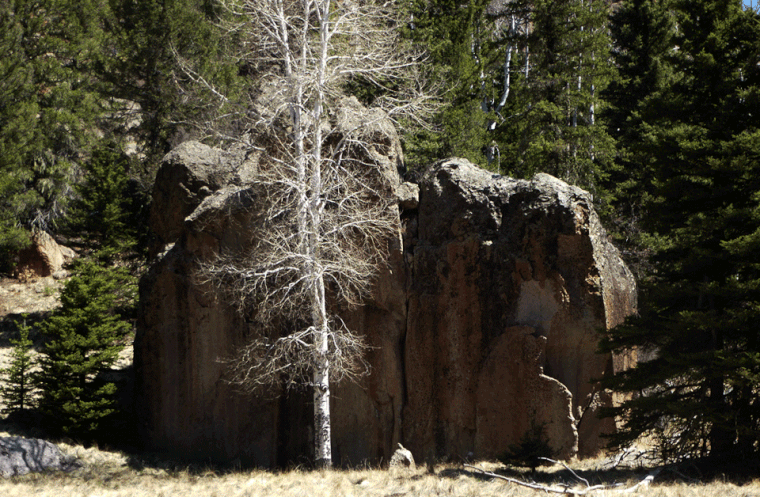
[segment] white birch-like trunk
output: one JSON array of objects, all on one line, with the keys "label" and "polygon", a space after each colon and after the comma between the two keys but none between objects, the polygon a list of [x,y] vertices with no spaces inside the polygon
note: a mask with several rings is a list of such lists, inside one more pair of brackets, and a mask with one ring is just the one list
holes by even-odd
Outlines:
[{"label": "white birch-like trunk", "polygon": [[[240,311],[254,318],[256,334],[229,362],[233,381],[251,392],[264,385],[307,385],[312,387],[314,411],[314,459],[318,467],[331,467],[330,385],[344,378],[355,379],[367,373],[363,357],[368,349],[362,337],[351,332],[340,319],[327,313],[333,302],[350,307],[359,304],[369,294],[380,263],[386,258],[387,241],[398,233],[394,197],[381,171],[384,166],[368,151],[367,140],[390,122],[349,106],[345,109],[360,119],[336,131],[325,114],[328,107],[343,101],[343,83],[355,75],[379,82],[389,77],[416,84],[417,53],[398,49],[393,13],[389,6],[328,0],[220,0],[230,13],[240,19],[229,24],[231,33],[245,32],[250,37],[251,57],[261,72],[260,94],[253,97],[250,111],[252,135],[261,136],[262,164],[251,189],[269,205],[250,225],[255,234],[249,253],[222,253],[200,267],[199,275],[231,297]],[[384,103],[400,116],[410,116],[419,108],[416,118],[425,115],[425,95],[413,88]],[[330,136],[339,136],[339,140],[326,140]]]},{"label": "white birch-like trunk", "polygon": [[313,385],[315,446],[315,460],[318,467],[332,468],[331,445],[330,393],[330,365],[328,357],[330,332],[327,311],[324,276],[316,262],[319,258],[319,248],[322,243],[319,239],[323,202],[318,193],[323,191],[322,178],[322,131],[321,124],[323,109],[325,76],[328,53],[330,0],[322,0],[321,4],[317,4],[315,9],[319,19],[320,41],[315,97],[312,114],[313,138],[313,170],[311,176],[311,188],[312,196],[309,209],[312,227],[310,239],[310,257],[315,261],[312,267],[314,282],[313,325],[317,332],[315,336],[315,346],[318,356]]},{"label": "white birch-like trunk", "polygon": [[314,325],[318,330],[315,336],[317,351],[320,357],[317,362],[317,366],[314,372],[313,387],[315,460],[317,467],[326,468],[332,468],[331,442],[330,393],[329,373],[330,367],[328,356],[329,339],[330,331],[328,326],[323,278],[319,276],[315,290],[315,320]]},{"label": "white birch-like trunk", "polygon": [[510,26],[508,34],[509,38],[505,63],[503,68],[504,74],[504,90],[496,109],[497,113],[501,112],[507,101],[510,92],[511,76],[511,63],[513,48],[512,40],[516,29],[516,16],[512,14],[510,21]]}]

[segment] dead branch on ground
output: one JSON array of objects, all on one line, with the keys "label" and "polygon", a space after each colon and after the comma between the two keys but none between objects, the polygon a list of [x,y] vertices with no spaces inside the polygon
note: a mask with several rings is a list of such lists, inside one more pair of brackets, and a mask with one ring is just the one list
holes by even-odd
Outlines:
[{"label": "dead branch on ground", "polygon": [[[479,472],[481,474],[488,477],[505,481],[524,487],[551,493],[570,495],[588,495],[596,492],[603,491],[623,494],[632,493],[640,489],[649,485],[660,471],[659,468],[651,472],[643,479],[631,487],[623,488],[619,488],[622,484],[610,485],[590,485],[588,480],[580,477],[565,464],[559,462],[587,487],[583,488],[572,488],[568,485],[558,485],[552,486],[535,483],[531,483],[490,472],[484,470],[475,466],[465,464],[464,466]],[[558,462],[545,458],[541,458],[556,463]]]}]

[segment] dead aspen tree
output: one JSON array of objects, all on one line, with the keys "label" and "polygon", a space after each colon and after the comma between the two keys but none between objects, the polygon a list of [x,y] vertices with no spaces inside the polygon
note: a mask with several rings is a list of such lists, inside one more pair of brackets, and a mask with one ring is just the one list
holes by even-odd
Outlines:
[{"label": "dead aspen tree", "polygon": [[[235,298],[241,310],[252,316],[258,331],[232,363],[235,381],[249,389],[265,384],[307,385],[313,389],[316,465],[326,467],[332,466],[330,423],[330,384],[345,377],[356,377],[365,370],[363,356],[366,346],[362,337],[350,331],[334,311],[339,306],[359,305],[369,293],[378,270],[386,261],[389,240],[398,235],[398,217],[392,185],[378,148],[391,146],[396,135],[392,119],[400,114],[419,119],[429,99],[419,92],[413,75],[417,56],[400,49],[393,8],[370,1],[304,0],[229,0],[224,4],[238,22],[228,26],[229,31],[245,39],[250,52],[240,55],[257,78],[247,113],[252,145],[260,156],[258,176],[249,190],[264,207],[250,227],[252,246],[243,253],[223,253],[203,266],[200,275]],[[383,109],[369,110],[344,94],[345,84],[357,80],[378,90],[373,103]]]}]

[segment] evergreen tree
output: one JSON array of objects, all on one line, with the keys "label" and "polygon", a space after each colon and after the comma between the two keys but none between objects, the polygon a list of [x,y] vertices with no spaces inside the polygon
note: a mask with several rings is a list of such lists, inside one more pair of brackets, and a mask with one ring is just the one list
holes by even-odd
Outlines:
[{"label": "evergreen tree", "polygon": [[601,185],[608,197],[603,211],[608,229],[623,252],[629,267],[640,277],[644,276],[649,264],[647,258],[648,250],[642,238],[640,222],[643,206],[650,200],[654,172],[648,159],[654,152],[646,138],[651,128],[650,124],[660,112],[653,102],[675,77],[672,59],[676,54],[674,37],[676,33],[675,13],[669,0],[629,0],[622,3],[611,18],[610,28],[614,42],[614,58],[618,76],[609,86],[605,96],[610,105],[606,113],[609,132],[616,142],[616,156],[614,161],[609,163],[608,174]]},{"label": "evergreen tree", "polygon": [[83,181],[76,186],[78,197],[74,202],[68,218],[71,229],[83,235],[107,260],[117,253],[123,253],[136,245],[136,234],[128,216],[134,211],[132,202],[140,200],[131,196],[128,191],[129,183],[128,173],[130,160],[114,142],[105,142],[93,151],[91,158],[83,164],[86,175]]},{"label": "evergreen tree", "polygon": [[216,1],[208,0],[108,0],[112,15],[106,29],[108,37],[99,55],[95,72],[106,86],[105,94],[131,106],[123,112],[129,122],[113,122],[114,127],[128,132],[136,138],[143,161],[142,179],[148,188],[152,183],[152,177],[161,158],[174,146],[187,139],[231,139],[242,130],[235,128],[237,114],[244,108],[243,79],[240,74],[253,69],[239,65],[236,36],[222,32],[219,25],[226,12]]},{"label": "evergreen tree", "polygon": [[515,163],[511,167],[522,175],[531,176],[537,172],[543,171],[593,191],[604,171],[604,165],[611,157],[613,143],[599,117],[605,103],[601,95],[613,76],[610,58],[610,42],[607,26],[609,11],[608,2],[601,0],[539,0],[532,2],[530,18],[533,27],[529,37],[530,73],[525,82],[525,94],[522,98],[522,115],[511,118],[520,136],[514,151]]},{"label": "evergreen tree", "polygon": [[34,342],[28,337],[32,327],[26,323],[27,315],[24,315],[22,324],[17,322],[19,337],[11,339],[10,342],[13,347],[11,355],[11,362],[8,368],[3,369],[0,373],[4,381],[0,387],[0,393],[5,403],[2,413],[6,414],[25,411],[33,405],[35,389],[32,380],[32,369],[34,362],[30,353]]},{"label": "evergreen tree", "polygon": [[430,59],[428,77],[439,82],[444,91],[443,98],[445,102],[435,120],[436,129],[432,131],[416,130],[416,134],[404,136],[405,156],[412,167],[428,164],[446,156],[459,156],[481,165],[486,166],[486,158],[482,150],[487,142],[486,115],[481,108],[482,97],[481,76],[491,57],[496,56],[487,41],[489,37],[488,33],[494,29],[492,21],[485,13],[489,2],[484,0],[414,0],[408,4],[408,28],[405,33],[412,41],[425,49]]},{"label": "evergreen tree", "polygon": [[552,464],[544,459],[550,459],[556,456],[550,445],[546,432],[546,424],[538,422],[532,417],[530,427],[521,437],[518,443],[512,445],[503,453],[498,456],[499,461],[508,466],[519,466],[531,468],[531,472],[535,472],[538,466]]},{"label": "evergreen tree", "polygon": [[[546,172],[592,190],[604,174],[607,162],[612,156],[613,142],[600,118],[605,102],[601,95],[613,76],[607,20],[609,12],[608,3],[602,0],[516,1],[500,5],[472,0],[467,3],[445,0],[417,0],[412,10],[412,37],[428,49],[430,56],[449,92],[446,105],[438,118],[441,131],[439,155],[459,155],[483,166],[518,177],[530,177],[538,172]],[[419,142],[407,138],[407,147]]]},{"label": "evergreen tree", "polygon": [[66,211],[76,164],[82,154],[86,154],[96,137],[96,120],[102,114],[92,81],[85,68],[91,59],[91,50],[98,44],[97,25],[99,2],[64,0],[8,0],[0,4],[0,52],[4,55],[0,61],[0,256],[4,256],[7,265],[7,254],[29,244],[29,229],[50,230]]},{"label": "evergreen tree", "polygon": [[643,283],[641,315],[611,332],[604,349],[621,352],[636,347],[647,360],[607,381],[609,388],[636,395],[608,413],[622,417],[624,427],[612,440],[619,444],[629,443],[644,433],[654,436],[661,456],[668,461],[706,455],[744,460],[757,460],[760,440],[760,397],[756,386],[760,375],[760,336],[756,327],[760,314],[760,245],[760,127],[755,116],[760,115],[760,20],[755,12],[743,10],[740,0],[680,1],[673,4],[678,30],[668,60],[671,77],[640,106],[642,150],[630,156],[637,166],[651,168],[651,185],[641,183],[648,195],[644,198],[642,223],[656,272]]},{"label": "evergreen tree", "polygon": [[75,269],[75,275],[66,283],[61,292],[61,307],[40,325],[41,331],[46,340],[42,349],[38,382],[41,392],[40,407],[55,429],[67,434],[87,436],[95,430],[102,419],[114,412],[114,395],[117,388],[111,383],[102,383],[96,376],[111,367],[124,346],[123,338],[131,330],[131,323],[121,314],[133,303],[135,295],[135,279],[123,268],[106,268],[92,261],[83,261]]}]

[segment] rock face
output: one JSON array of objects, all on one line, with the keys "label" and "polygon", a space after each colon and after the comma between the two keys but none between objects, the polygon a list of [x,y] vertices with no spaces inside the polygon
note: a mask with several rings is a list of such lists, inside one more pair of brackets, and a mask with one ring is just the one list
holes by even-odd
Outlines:
[{"label": "rock face", "polygon": [[[549,442],[560,457],[595,454],[601,447],[600,434],[615,428],[613,423],[596,419],[597,409],[614,401],[591,380],[629,365],[634,358],[596,355],[599,330],[616,325],[636,309],[635,280],[607,240],[587,193],[542,173],[529,181],[496,176],[458,158],[431,165],[416,185],[398,182],[401,236],[377,283],[372,302],[343,316],[348,326],[366,336],[372,348],[367,357],[372,372],[358,384],[340,384],[334,388],[332,412],[333,457],[338,463],[387,462],[401,442],[420,460],[468,457],[491,458],[517,442],[534,421],[544,425]],[[168,155],[158,175],[152,221],[159,240],[150,272],[141,283],[142,310],[135,347],[138,411],[148,447],[186,457],[269,466],[299,461],[310,452],[311,409],[306,394],[244,396],[235,392],[225,381],[224,359],[239,345],[247,325],[237,312],[192,277],[199,260],[205,260],[221,249],[245,245],[245,228],[256,200],[244,195],[246,178],[255,173],[255,162],[241,154],[229,154],[188,143]],[[400,159],[398,147],[382,147],[390,171]]]}]

